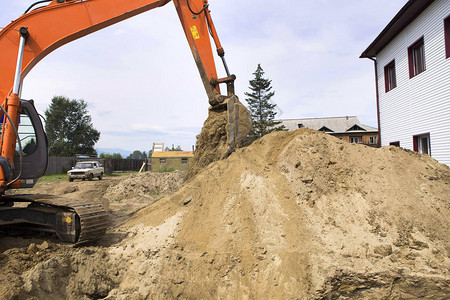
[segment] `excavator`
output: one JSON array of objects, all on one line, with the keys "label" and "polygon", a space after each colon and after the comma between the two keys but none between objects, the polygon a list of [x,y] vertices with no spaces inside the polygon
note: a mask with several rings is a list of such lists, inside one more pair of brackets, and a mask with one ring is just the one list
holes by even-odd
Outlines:
[{"label": "excavator", "polygon": [[[45,172],[48,160],[47,141],[43,126],[32,100],[20,99],[23,79],[37,63],[47,55],[63,45],[111,25],[166,4],[171,0],[44,0],[35,2],[23,14],[0,31],[0,116],[1,120],[0,161],[0,228],[41,231],[54,233],[64,242],[82,244],[97,240],[104,236],[108,225],[107,214],[101,204],[86,200],[76,200],[48,195],[24,195],[6,192],[11,189],[31,188]],[[228,118],[227,131],[228,152],[232,152],[248,132],[239,128],[243,114],[251,122],[247,111],[235,94],[234,87],[235,75],[230,74],[219,38],[210,14],[209,4],[207,0],[172,0],[176,10],[199,72],[212,110],[226,109]],[[210,36],[214,42],[217,52],[223,63],[227,76],[218,79]],[[226,95],[221,95],[220,84],[226,85]]]}]

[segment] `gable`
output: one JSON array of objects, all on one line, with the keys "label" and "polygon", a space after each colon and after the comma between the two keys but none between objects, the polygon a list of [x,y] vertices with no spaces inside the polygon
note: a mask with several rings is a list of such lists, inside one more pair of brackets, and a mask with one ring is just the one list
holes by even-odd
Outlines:
[{"label": "gable", "polygon": [[329,132],[334,132],[334,131],[325,126],[323,126],[319,129],[318,130],[318,131]]},{"label": "gable", "polygon": [[354,124],[354,125],[347,129],[346,131],[366,131],[366,130],[357,124]]}]

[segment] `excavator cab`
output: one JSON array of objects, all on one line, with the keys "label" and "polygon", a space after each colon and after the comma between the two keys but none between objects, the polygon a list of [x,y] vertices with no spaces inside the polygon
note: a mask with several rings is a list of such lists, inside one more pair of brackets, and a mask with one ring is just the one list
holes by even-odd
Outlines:
[{"label": "excavator cab", "polygon": [[[19,126],[17,130],[18,137],[15,150],[14,160],[14,164],[10,164],[6,158],[0,156],[0,165],[5,175],[6,179],[10,180],[11,184],[17,181],[21,184],[17,187],[24,188],[30,188],[34,186],[39,178],[44,175],[47,165],[48,160],[47,149],[47,140],[42,123],[34,106],[33,100],[20,100],[21,112],[19,118]],[[0,130],[0,134],[4,124],[3,120],[5,117],[3,114]]]},{"label": "excavator cab", "polygon": [[20,115],[18,133],[20,144],[16,143],[16,150],[14,158],[14,165],[13,178],[19,177],[21,181],[20,188],[30,188],[34,186],[39,178],[45,173],[47,166],[48,159],[47,148],[47,138],[40,118],[34,106],[33,100],[20,100],[22,111]]}]

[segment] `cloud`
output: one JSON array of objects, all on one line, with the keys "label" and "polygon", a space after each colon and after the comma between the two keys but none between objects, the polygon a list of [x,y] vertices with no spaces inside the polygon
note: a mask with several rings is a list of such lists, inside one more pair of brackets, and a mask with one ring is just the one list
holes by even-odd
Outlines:
[{"label": "cloud", "polygon": [[[174,144],[190,150],[207,116],[209,103],[173,4],[169,3],[165,6],[145,13],[65,45],[42,60],[25,78],[22,97],[33,98],[39,111],[45,110],[55,94],[87,101],[94,125],[102,133],[97,147],[149,150],[154,142],[162,141],[169,145]],[[278,2],[266,0],[241,0],[211,1],[210,8],[231,72],[237,75],[236,92],[244,104],[250,78],[260,62],[277,93],[272,99],[282,111],[278,117],[295,118],[327,116],[357,115],[364,124],[376,126],[375,92],[373,63],[359,58],[360,54],[381,31],[407,0],[355,0],[339,1],[323,0],[319,1],[289,0]],[[1,1],[0,6],[0,27],[18,16],[34,1],[23,0],[19,1]],[[219,76],[225,76],[221,61],[216,58]]]}]

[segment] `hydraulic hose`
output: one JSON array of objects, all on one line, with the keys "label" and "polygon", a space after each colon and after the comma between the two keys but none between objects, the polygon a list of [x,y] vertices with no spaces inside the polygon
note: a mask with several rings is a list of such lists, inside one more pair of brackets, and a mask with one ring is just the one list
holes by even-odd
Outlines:
[{"label": "hydraulic hose", "polygon": [[189,0],[187,0],[187,5],[192,14],[197,15],[199,15],[208,8],[209,4],[208,5],[204,5],[202,9],[198,12],[194,12],[192,8],[190,7]]},{"label": "hydraulic hose", "polygon": [[22,174],[22,162],[23,158],[21,142],[18,133],[17,129],[9,115],[2,105],[0,105],[0,109],[2,110],[4,114],[8,119],[10,123],[11,124],[15,134],[16,134],[17,140],[19,147],[19,166],[20,166],[18,175],[15,179],[5,185],[8,187],[18,180]]},{"label": "hydraulic hose", "polygon": [[53,0],[40,0],[42,1],[38,1],[34,3],[29,7],[28,8],[24,13],[25,14],[27,13],[36,5],[47,2],[51,2]]}]

